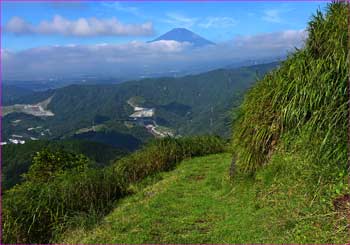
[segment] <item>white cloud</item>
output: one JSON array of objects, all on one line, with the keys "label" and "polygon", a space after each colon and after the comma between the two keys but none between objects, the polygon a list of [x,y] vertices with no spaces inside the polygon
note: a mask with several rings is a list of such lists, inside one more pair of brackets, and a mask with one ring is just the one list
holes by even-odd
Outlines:
[{"label": "white cloud", "polygon": [[10,57],[12,53],[9,51],[5,49],[1,49],[1,58],[5,60],[10,58]]},{"label": "white cloud", "polygon": [[207,17],[205,20],[200,23],[199,24],[200,27],[207,28],[229,28],[237,25],[238,23],[239,22],[235,19],[230,17]]},{"label": "white cloud", "polygon": [[165,22],[173,25],[176,27],[184,27],[189,28],[196,24],[196,22],[199,20],[196,18],[188,17],[182,14],[178,13],[171,12],[166,14],[167,17],[168,18],[163,21]]},{"label": "white cloud", "polygon": [[143,42],[141,46],[143,47],[152,49],[157,52],[161,51],[164,52],[179,52],[191,46],[191,44],[187,42],[180,42],[169,40],[160,40],[158,41],[146,44],[144,43]]},{"label": "white cloud", "polygon": [[21,18],[16,16],[14,16],[7,22],[4,29],[9,32],[16,33],[20,33],[25,34],[30,33],[32,28],[31,25],[26,22]]},{"label": "white cloud", "polygon": [[4,79],[24,79],[47,78],[57,76],[65,77],[80,74],[84,74],[96,76],[100,74],[128,79],[137,78],[141,76],[150,76],[154,74],[164,74],[172,70],[187,71],[191,69],[204,70],[219,68],[238,62],[284,56],[295,47],[301,47],[307,34],[304,30],[287,30],[282,32],[267,33],[251,36],[239,36],[228,42],[202,47],[192,48],[191,44],[185,42],[167,41],[163,40],[151,43],[136,41],[123,44],[112,44],[104,43],[93,45],[73,45],[40,47],[17,52],[9,52],[2,49],[3,75]]},{"label": "white cloud", "polygon": [[270,10],[266,10],[265,9],[264,14],[262,18],[264,21],[275,23],[281,23],[282,21],[280,14],[281,14],[281,11],[276,9],[268,9]]},{"label": "white cloud", "polygon": [[288,13],[289,13],[296,10],[295,8],[291,8],[289,4],[283,4],[276,8],[266,9],[263,11],[262,20],[268,22],[273,23],[277,23],[277,24],[281,23],[285,23],[287,21],[282,17]]},{"label": "white cloud", "polygon": [[145,36],[152,35],[154,31],[152,22],[147,22],[140,24],[126,24],[119,22],[116,18],[104,19],[99,19],[94,17],[90,18],[80,18],[76,20],[69,20],[59,15],[55,15],[51,21],[43,21],[35,26],[19,17],[12,17],[6,24],[4,28],[5,32],[21,35],[35,34],[44,35],[53,35],[76,36],[84,37],[97,36]]},{"label": "white cloud", "polygon": [[194,26],[197,26],[203,28],[230,28],[237,25],[239,21],[231,17],[219,16],[215,16],[207,17],[202,19],[194,17],[189,17],[185,15],[178,13],[172,12],[166,14],[167,18],[162,20],[162,21],[166,23],[171,24],[175,27],[181,27],[190,28]]},{"label": "white cloud", "polygon": [[307,32],[304,30],[286,30],[286,31],[271,33],[267,33],[249,36],[243,36],[235,38],[236,45],[247,48],[252,49],[271,49],[279,47],[283,48],[288,49],[295,47],[299,44],[304,42],[307,36]]}]

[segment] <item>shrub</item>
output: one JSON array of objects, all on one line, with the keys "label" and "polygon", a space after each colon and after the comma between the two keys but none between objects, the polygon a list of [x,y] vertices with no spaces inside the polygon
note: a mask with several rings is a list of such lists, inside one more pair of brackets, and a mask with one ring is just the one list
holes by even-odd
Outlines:
[{"label": "shrub", "polygon": [[168,138],[156,140],[135,153],[118,161],[114,165],[100,169],[88,168],[88,159],[80,155],[74,155],[62,152],[57,153],[45,151],[38,153],[34,159],[34,163],[27,176],[27,181],[8,190],[3,197],[3,243],[50,243],[54,237],[64,230],[72,217],[79,213],[92,213],[103,214],[109,211],[114,201],[126,194],[130,183],[141,180],[145,177],[157,172],[171,169],[179,162],[185,158],[221,152],[224,150],[224,143],[220,138],[207,136],[200,137],[173,139]]}]

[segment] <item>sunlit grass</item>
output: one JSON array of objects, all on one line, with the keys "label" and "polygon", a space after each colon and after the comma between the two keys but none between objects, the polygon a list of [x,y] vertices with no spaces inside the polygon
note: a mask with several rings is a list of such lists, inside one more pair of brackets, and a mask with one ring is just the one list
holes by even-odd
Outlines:
[{"label": "sunlit grass", "polygon": [[310,179],[312,172],[302,157],[283,153],[274,157],[269,168],[259,171],[256,179],[243,175],[238,175],[232,183],[228,175],[228,170],[231,160],[230,154],[214,155],[185,160],[173,171],[156,175],[133,187],[135,194],[115,203],[115,209],[101,221],[91,226],[77,225],[68,230],[58,242],[68,243],[101,244],[126,243],[130,244],[139,243],[276,243],[344,243],[350,238],[344,228],[344,221],[338,220],[328,204],[313,200],[315,196],[308,194],[327,187],[327,183],[313,183]]}]

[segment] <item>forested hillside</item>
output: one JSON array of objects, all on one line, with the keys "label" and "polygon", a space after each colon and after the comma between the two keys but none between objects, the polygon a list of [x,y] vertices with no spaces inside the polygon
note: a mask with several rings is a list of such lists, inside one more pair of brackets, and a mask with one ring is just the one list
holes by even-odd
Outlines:
[{"label": "forested hillside", "polygon": [[[33,116],[13,113],[3,117],[3,138],[5,139],[13,134],[27,135],[27,128],[40,126],[51,131],[45,138],[71,137],[80,129],[88,128],[95,124],[104,124],[106,130],[102,130],[108,139],[108,134],[112,132],[130,136],[130,140],[141,140],[146,138],[146,131],[137,127],[130,129],[125,124],[134,109],[128,104],[128,100],[137,97],[143,100],[142,106],[155,108],[155,121],[160,125],[170,128],[175,131],[177,135],[187,135],[213,133],[229,137],[230,119],[230,108],[238,106],[242,98],[242,94],[256,81],[257,77],[263,75],[278,64],[273,63],[228,70],[217,70],[201,74],[177,78],[160,78],[126,82],[122,84],[112,85],[73,85],[55,90],[51,90],[44,92],[38,92],[26,97],[22,97],[14,102],[18,104],[35,104],[53,96],[47,108],[55,114],[51,117],[41,118]],[[12,124],[17,119],[21,119],[20,123]]]}]

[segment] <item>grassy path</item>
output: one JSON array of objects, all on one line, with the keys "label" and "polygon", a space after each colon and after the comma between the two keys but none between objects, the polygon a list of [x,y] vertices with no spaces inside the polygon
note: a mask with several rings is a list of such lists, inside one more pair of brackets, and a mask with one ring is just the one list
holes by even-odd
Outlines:
[{"label": "grassy path", "polygon": [[[257,198],[259,194],[259,185],[250,178],[238,179],[233,183],[229,181],[228,172],[231,159],[229,154],[217,154],[183,161],[174,171],[166,172],[145,180],[143,184],[134,186],[135,194],[121,200],[113,211],[91,229],[87,230],[81,228],[72,230],[66,233],[60,243],[86,243],[90,244],[135,243],[340,243],[329,220],[306,219],[302,206],[307,202],[303,193],[301,197],[297,192],[286,199],[286,190],[282,190],[272,199],[272,203],[267,205],[261,205]],[[301,189],[291,182],[288,190]],[[273,183],[267,193],[277,191]],[[311,210],[316,213],[316,208]],[[340,241],[345,241],[339,236]]]}]

